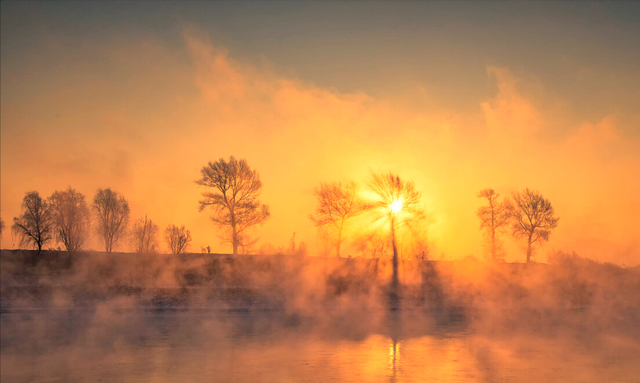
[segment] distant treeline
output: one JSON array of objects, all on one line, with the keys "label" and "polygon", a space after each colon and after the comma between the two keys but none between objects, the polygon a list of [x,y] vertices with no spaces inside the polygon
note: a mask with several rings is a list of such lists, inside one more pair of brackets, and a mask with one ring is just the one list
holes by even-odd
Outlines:
[{"label": "distant treeline", "polygon": [[[92,233],[98,236],[108,254],[112,252],[117,244],[127,239],[136,253],[155,253],[159,248],[158,236],[159,226],[145,216],[135,221],[130,226],[130,211],[128,202],[121,194],[111,189],[98,189],[90,206],[87,202],[85,195],[70,187],[62,191],[56,191],[48,198],[42,198],[38,191],[28,191],[23,199],[21,214],[13,220],[12,231],[19,241],[20,246],[37,249],[39,253],[48,245],[62,245],[66,251],[72,254],[82,249]],[[172,253],[179,254],[187,250],[192,239],[190,231],[183,226],[169,225],[164,231],[164,240]]]},{"label": "distant treeline", "polygon": [[[334,252],[337,257],[341,257],[341,246],[348,237],[361,256],[369,258],[392,258],[395,276],[400,253],[404,259],[426,260],[430,257],[426,231],[428,216],[420,200],[421,196],[414,183],[391,173],[375,173],[366,184],[372,198],[364,198],[357,183],[353,181],[341,181],[322,183],[313,191],[317,201],[316,210],[308,216],[316,227],[323,246],[321,253],[325,255]],[[22,247],[35,249],[39,252],[48,246],[62,245],[67,252],[73,253],[83,248],[92,234],[96,235],[108,254],[125,241],[138,253],[156,253],[160,251],[159,227],[146,215],[131,222],[129,205],[124,196],[110,188],[98,189],[90,204],[85,195],[70,187],[44,198],[36,191],[28,191],[23,199],[21,214],[13,219],[12,231]],[[259,173],[243,159],[238,160],[232,156],[228,160],[220,159],[201,167],[201,178],[194,182],[204,188],[198,211],[209,211],[221,242],[231,245],[232,254],[256,252],[255,228],[270,218],[270,207],[259,200],[262,189]],[[527,188],[502,200],[493,189],[482,190],[477,194],[488,202],[477,210],[481,230],[486,238],[486,256],[494,262],[505,259],[501,238],[507,232],[527,245],[526,262],[530,261],[536,245],[548,240],[558,221],[551,203],[538,192]],[[164,228],[163,239],[171,253],[180,254],[189,250],[192,242],[190,229],[172,224]],[[306,254],[306,244],[296,245],[294,232],[288,248],[263,244],[258,251],[262,253]],[[201,251],[211,253],[211,247],[201,247]]]}]

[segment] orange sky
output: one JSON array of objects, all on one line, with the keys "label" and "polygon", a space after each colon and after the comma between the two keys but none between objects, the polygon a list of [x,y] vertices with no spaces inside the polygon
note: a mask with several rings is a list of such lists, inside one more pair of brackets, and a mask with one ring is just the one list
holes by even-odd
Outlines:
[{"label": "orange sky", "polygon": [[[540,261],[548,250],[561,249],[603,261],[634,265],[640,263],[640,158],[640,107],[639,66],[630,64],[619,76],[628,79],[626,87],[612,83],[602,101],[611,105],[622,94],[626,100],[607,110],[588,108],[588,103],[579,104],[570,95],[521,66],[498,65],[489,60],[474,70],[482,71],[485,83],[473,84],[459,109],[452,98],[439,102],[437,89],[427,83],[406,81],[381,89],[326,84],[327,80],[306,78],[265,56],[254,58],[238,53],[213,32],[185,22],[171,43],[150,33],[109,36],[90,43],[75,44],[74,36],[50,34],[42,42],[45,61],[2,48],[1,149],[1,216],[9,227],[26,191],[36,189],[44,196],[71,185],[92,199],[97,188],[110,187],[126,195],[134,219],[146,214],[163,228],[170,224],[184,224],[192,231],[194,252],[207,245],[220,252],[230,250],[220,245],[208,216],[197,211],[200,190],[194,182],[207,161],[231,155],[245,159],[259,171],[264,185],[261,199],[271,207],[272,217],[259,232],[262,241],[284,246],[293,232],[315,249],[316,232],[307,216],[314,210],[313,189],[321,182],[349,178],[365,184],[371,171],[392,171],[415,181],[431,219],[428,236],[434,257],[455,258],[481,254],[481,237],[475,211],[482,202],[475,193],[490,186],[502,195],[527,187],[539,190],[553,203],[561,222],[541,252]],[[576,64],[573,71],[587,79],[597,77],[594,68]],[[523,261],[523,251],[509,241],[508,261]],[[9,230],[2,235],[2,248],[14,247]],[[3,46],[10,30],[3,17]],[[444,75],[456,78],[459,67]],[[100,248],[96,240],[90,247]]]}]

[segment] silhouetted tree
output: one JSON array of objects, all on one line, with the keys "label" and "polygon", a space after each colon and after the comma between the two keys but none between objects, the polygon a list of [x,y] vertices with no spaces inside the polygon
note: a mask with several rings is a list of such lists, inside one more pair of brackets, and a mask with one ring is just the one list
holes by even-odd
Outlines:
[{"label": "silhouetted tree", "polygon": [[417,231],[412,233],[412,240],[405,245],[403,250],[406,254],[402,259],[413,260],[422,263],[427,262],[431,254],[431,251],[425,234],[421,235]]},{"label": "silhouetted tree", "polygon": [[485,234],[489,242],[489,248],[492,260],[496,261],[503,258],[502,244],[497,235],[501,233],[509,224],[509,211],[505,203],[499,201],[499,195],[493,189],[490,188],[479,191],[478,198],[487,198],[488,206],[479,207],[476,214],[480,220],[480,229],[485,230]]},{"label": "silhouetted tree", "polygon": [[0,219],[0,247],[1,249],[1,245],[2,233],[4,229],[4,222],[1,216]]},{"label": "silhouetted tree", "polygon": [[247,231],[252,227],[264,223],[270,216],[269,207],[259,201],[262,185],[257,171],[250,168],[246,160],[236,160],[232,155],[228,162],[221,158],[216,162],[210,162],[201,169],[202,177],[196,183],[211,190],[202,193],[203,199],[199,201],[199,212],[210,206],[212,212],[211,220],[217,225],[223,228],[230,228],[230,232],[223,230],[222,241],[232,243],[234,256],[238,251],[238,247],[249,243],[250,239]]},{"label": "silhouetted tree", "polygon": [[289,246],[288,251],[284,252],[288,255],[305,256],[307,255],[307,251],[306,244],[304,241],[299,243],[298,245],[296,242],[296,233],[295,231],[289,241]]},{"label": "silhouetted tree", "polygon": [[388,236],[382,234],[376,231],[369,231],[357,237],[354,243],[363,258],[386,258],[390,257],[390,252],[391,248]]},{"label": "silhouetted tree", "polygon": [[414,220],[418,220],[424,218],[424,212],[420,204],[421,193],[416,190],[414,182],[402,180],[399,176],[390,173],[384,174],[373,174],[369,185],[373,192],[375,192],[379,198],[371,206],[384,217],[388,219],[390,224],[392,249],[393,249],[393,267],[392,294],[397,294],[399,281],[398,278],[398,249],[396,239],[396,229],[398,224],[407,224]]},{"label": "silhouetted tree", "polygon": [[183,253],[187,250],[192,239],[190,233],[190,231],[186,229],[184,225],[180,227],[173,225],[169,225],[165,230],[165,240],[173,254],[179,254]]},{"label": "silhouetted tree", "polygon": [[268,242],[264,243],[263,242],[256,252],[261,255],[279,255],[302,256],[307,256],[307,247],[304,241],[297,244],[296,239],[296,233],[294,232],[289,240],[288,246],[276,246]]},{"label": "silhouetted tree", "polygon": [[513,201],[507,201],[507,204],[512,225],[512,235],[518,239],[525,239],[527,242],[527,263],[530,261],[533,245],[539,242],[548,241],[551,231],[557,226],[559,218],[554,217],[554,210],[550,202],[546,199],[537,191],[533,191],[527,188],[520,192],[513,192],[512,197]]},{"label": "silhouetted tree", "polygon": [[336,241],[335,246],[336,252],[336,256],[340,257],[340,249],[343,238],[344,227],[347,220],[360,214],[367,209],[367,205],[358,197],[357,190],[357,186],[355,182],[352,181],[344,183],[340,182],[323,183],[316,189],[314,193],[317,199],[317,207],[315,213],[309,217],[318,228],[328,228],[335,232]]},{"label": "silhouetted tree", "polygon": [[112,252],[113,248],[125,234],[130,214],[128,203],[122,195],[108,188],[106,189],[98,189],[93,202],[93,207],[96,217],[97,226],[96,230],[100,238],[103,242],[107,253]]},{"label": "silhouetted tree", "polygon": [[153,222],[145,216],[146,217],[138,219],[133,225],[131,231],[131,243],[136,253],[141,253],[148,254],[156,252],[158,245],[158,240],[157,238],[159,230],[159,226]]},{"label": "silhouetted tree", "polygon": [[[260,238],[258,237],[251,237],[247,234],[243,234],[245,235],[240,235],[240,240],[238,246],[238,253],[243,254],[252,254],[255,250],[255,248]],[[220,233],[227,233],[224,238],[231,238],[232,229],[229,227],[222,229]]]},{"label": "silhouetted tree", "polygon": [[42,199],[37,191],[31,191],[26,193],[22,203],[22,212],[19,216],[14,218],[14,222],[12,228],[13,233],[18,237],[20,246],[32,246],[41,252],[43,246],[54,238],[54,222],[52,218],[51,207],[47,201]]},{"label": "silhouetted tree", "polygon": [[52,208],[52,213],[55,226],[56,239],[60,242],[62,242],[69,253],[73,253],[79,250],[89,237],[91,220],[89,209],[84,195],[69,187],[66,191],[55,191],[49,199],[49,202]]}]

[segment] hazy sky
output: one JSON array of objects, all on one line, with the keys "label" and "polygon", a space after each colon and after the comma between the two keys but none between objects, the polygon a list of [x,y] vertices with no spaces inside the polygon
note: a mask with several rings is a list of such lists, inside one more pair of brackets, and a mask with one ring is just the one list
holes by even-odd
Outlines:
[{"label": "hazy sky", "polygon": [[[207,245],[223,252],[207,214],[197,212],[199,170],[208,161],[231,155],[245,159],[260,172],[264,186],[262,200],[271,206],[272,218],[259,232],[262,241],[284,246],[293,232],[313,247],[317,239],[308,216],[314,208],[313,190],[320,182],[351,178],[365,184],[371,171],[393,171],[416,182],[430,217],[429,236],[434,256],[452,258],[481,254],[481,240],[475,211],[482,202],[475,193],[490,186],[502,195],[527,187],[539,190],[553,203],[561,222],[538,257],[555,248],[606,261],[636,265],[640,260],[640,27],[640,5],[632,2],[493,3],[481,2],[282,2],[121,2],[71,3],[1,2],[1,215],[9,227],[26,191],[37,190],[44,196],[71,185],[92,199],[97,188],[111,187],[128,197],[134,219],[147,214],[163,228],[170,223],[184,224],[193,231],[193,251]],[[524,261],[523,250],[509,243],[509,261]],[[2,248],[14,246],[9,230],[2,236]]]}]

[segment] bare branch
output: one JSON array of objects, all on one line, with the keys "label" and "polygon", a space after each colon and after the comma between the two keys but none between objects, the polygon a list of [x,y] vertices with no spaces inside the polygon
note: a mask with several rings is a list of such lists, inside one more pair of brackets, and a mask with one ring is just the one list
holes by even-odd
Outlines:
[{"label": "bare branch", "polygon": [[148,254],[155,253],[158,249],[158,241],[157,237],[159,230],[159,226],[146,216],[138,220],[134,223],[131,232],[130,240],[135,252],[139,253]]},{"label": "bare branch", "polygon": [[533,191],[527,188],[521,192],[513,192],[512,195],[513,202],[508,201],[508,208],[512,226],[512,235],[518,239],[525,239],[527,242],[527,262],[529,262],[531,257],[534,245],[548,240],[552,230],[558,225],[559,218],[554,216],[554,210],[550,202],[546,199],[537,191]]},{"label": "bare branch", "polygon": [[190,231],[186,229],[184,225],[178,227],[174,225],[169,225],[165,230],[165,240],[170,249],[173,254],[180,254],[186,252],[190,244],[192,239],[190,233]]},{"label": "bare branch", "polygon": [[12,231],[19,239],[20,246],[32,246],[40,252],[45,244],[53,239],[54,235],[54,222],[52,216],[52,210],[50,204],[45,200],[43,200],[37,191],[31,191],[26,193],[22,203],[22,212],[19,216],[14,218],[14,223],[12,227]]},{"label": "bare branch", "polygon": [[97,225],[96,230],[98,235],[104,244],[106,252],[110,253],[124,235],[128,224],[130,211],[127,201],[123,196],[109,188],[105,189],[98,189],[92,205],[96,220]]},{"label": "bare branch", "polygon": [[56,229],[56,239],[63,243],[68,252],[73,253],[77,251],[82,247],[89,237],[91,221],[90,212],[85,199],[84,195],[69,187],[66,191],[55,191],[49,199],[52,209],[52,214]]},{"label": "bare branch", "polygon": [[487,241],[491,260],[496,261],[500,260],[504,257],[504,253],[502,249],[502,244],[498,237],[505,230],[509,223],[510,217],[507,203],[499,201],[499,195],[491,188],[482,190],[478,194],[478,198],[485,198],[489,206],[483,206],[478,209],[476,213],[480,221],[480,230],[485,229],[485,234]]},{"label": "bare branch", "polygon": [[320,187],[316,189],[314,193],[317,199],[317,206],[315,212],[309,216],[310,220],[319,228],[327,229],[329,227],[335,232],[336,242],[336,255],[340,257],[340,247],[343,240],[343,231],[346,223],[349,219],[359,215],[367,210],[367,206],[358,195],[357,189],[357,185],[354,181],[344,182],[321,183]]},{"label": "bare branch", "polygon": [[199,212],[209,207],[212,213],[211,220],[219,227],[231,227],[228,237],[224,236],[224,241],[232,243],[233,249],[233,254],[237,254],[238,247],[250,242],[246,231],[254,226],[263,224],[270,216],[269,206],[260,203],[259,197],[262,187],[258,172],[250,168],[246,160],[238,160],[231,156],[228,161],[221,159],[216,162],[210,162],[201,169],[201,179],[194,181],[199,185],[209,189],[202,193],[203,199],[199,201]]}]

